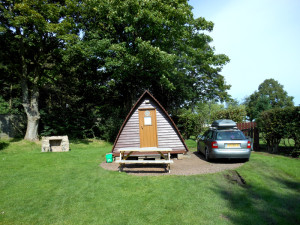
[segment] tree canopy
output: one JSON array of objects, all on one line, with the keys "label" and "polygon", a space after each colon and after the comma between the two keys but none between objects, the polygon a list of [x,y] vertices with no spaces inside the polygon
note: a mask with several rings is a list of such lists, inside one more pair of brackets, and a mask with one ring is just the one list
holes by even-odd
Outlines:
[{"label": "tree canopy", "polygon": [[247,115],[251,121],[257,118],[258,118],[259,114],[264,111],[275,108],[283,108],[288,106],[292,106],[294,105],[292,96],[288,96],[287,92],[284,89],[283,85],[279,84],[277,80],[271,79],[266,79],[264,82],[259,85],[258,90],[259,91],[256,91],[248,97],[245,100]]},{"label": "tree canopy", "polygon": [[22,90],[22,104],[27,115],[27,130],[25,135],[25,139],[34,140],[38,138],[38,122],[40,118],[39,103],[40,89],[49,83],[53,82],[58,74],[59,62],[61,59],[61,50],[63,49],[65,41],[69,40],[72,35],[70,32],[72,25],[72,20],[67,15],[68,8],[67,5],[58,1],[46,1],[33,0],[13,1],[10,0],[6,1],[1,1],[1,6],[0,11],[1,15],[0,19],[1,25],[0,27],[1,41],[4,45],[1,46],[2,55],[1,56],[1,64],[4,65],[4,71],[11,79],[16,76]]},{"label": "tree canopy", "polygon": [[[211,45],[212,39],[208,34],[213,28],[213,23],[202,18],[194,18],[191,7],[186,0],[130,0],[50,1],[29,0],[17,1],[6,0],[1,2],[0,31],[1,50],[0,59],[0,71],[10,80],[0,86],[7,89],[11,85],[17,85],[16,90],[22,90],[22,103],[28,122],[27,128],[31,127],[31,134],[26,134],[27,139],[36,139],[39,119],[41,118],[42,124],[39,129],[43,134],[76,133],[91,136],[95,135],[112,139],[124,117],[138,97],[147,88],[172,115],[183,106],[195,105],[198,101],[209,100],[218,100],[223,101],[229,98],[227,91],[230,87],[221,74],[222,67],[230,61],[225,54],[217,54]],[[6,101],[9,95],[5,95]]]}]

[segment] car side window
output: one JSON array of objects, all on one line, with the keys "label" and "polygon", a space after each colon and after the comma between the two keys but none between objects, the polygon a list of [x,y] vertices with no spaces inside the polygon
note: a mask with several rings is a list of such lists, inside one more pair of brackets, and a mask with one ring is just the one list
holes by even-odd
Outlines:
[{"label": "car side window", "polygon": [[213,132],[211,131],[209,131],[206,137],[206,139],[212,139]]},{"label": "car side window", "polygon": [[203,135],[203,139],[206,139],[209,132],[210,131],[206,131]]},{"label": "car side window", "polygon": [[217,134],[217,132],[215,131],[213,131],[212,135],[212,139],[214,139],[215,141]]}]

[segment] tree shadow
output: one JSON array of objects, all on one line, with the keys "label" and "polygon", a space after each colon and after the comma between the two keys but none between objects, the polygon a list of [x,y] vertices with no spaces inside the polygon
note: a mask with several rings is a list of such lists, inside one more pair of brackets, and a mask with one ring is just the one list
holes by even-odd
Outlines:
[{"label": "tree shadow", "polygon": [[262,152],[271,154],[276,155],[286,156],[295,158],[299,158],[300,154],[300,152],[295,150],[295,147],[293,146],[279,146],[278,148],[278,152],[275,153],[273,152],[268,151],[267,144],[261,142],[259,150],[255,150],[258,152]]},{"label": "tree shadow", "polygon": [[[276,182],[280,183],[284,186],[285,186],[290,189],[294,190],[300,193],[300,182],[296,182],[294,181],[281,178],[277,177],[270,177],[270,179],[272,179]],[[300,197],[299,195],[299,199],[300,201]]]},{"label": "tree shadow", "polygon": [[72,139],[71,138],[70,143],[75,144],[83,144],[88,145],[93,142],[93,141],[85,139]]},{"label": "tree shadow", "polygon": [[18,142],[23,140],[24,139],[20,137],[18,138],[12,138],[8,141],[11,143],[13,143]]},{"label": "tree shadow", "polygon": [[0,141],[0,151],[1,151],[8,147],[9,145],[9,143],[7,142]]},{"label": "tree shadow", "polygon": [[229,181],[227,185],[218,184],[213,190],[216,194],[220,195],[228,202],[229,210],[221,215],[221,218],[225,218],[234,224],[300,224],[300,195],[299,193],[300,183],[282,178],[266,177],[265,178],[270,181],[279,183],[280,188],[289,189],[283,194],[271,186],[268,188],[257,185],[249,184],[243,185],[235,184]]}]

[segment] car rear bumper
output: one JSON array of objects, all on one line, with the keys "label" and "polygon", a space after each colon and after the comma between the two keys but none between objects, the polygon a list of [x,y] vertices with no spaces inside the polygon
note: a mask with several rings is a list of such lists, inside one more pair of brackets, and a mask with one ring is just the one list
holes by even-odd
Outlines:
[{"label": "car rear bumper", "polygon": [[212,149],[209,156],[211,157],[209,158],[250,158],[251,150],[252,149]]}]

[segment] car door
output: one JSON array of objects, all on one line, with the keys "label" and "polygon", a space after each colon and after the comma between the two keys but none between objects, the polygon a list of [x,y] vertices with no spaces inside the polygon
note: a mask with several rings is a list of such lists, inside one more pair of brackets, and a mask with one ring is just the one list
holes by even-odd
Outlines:
[{"label": "car door", "polygon": [[211,129],[207,134],[205,139],[204,142],[205,144],[203,149],[203,153],[205,153],[205,147],[207,147],[210,151],[211,149],[211,144],[213,140],[213,135],[214,133]]},{"label": "car door", "polygon": [[207,136],[209,132],[210,131],[206,131],[200,138],[198,142],[198,148],[200,152],[204,153],[205,149],[206,142]]}]

